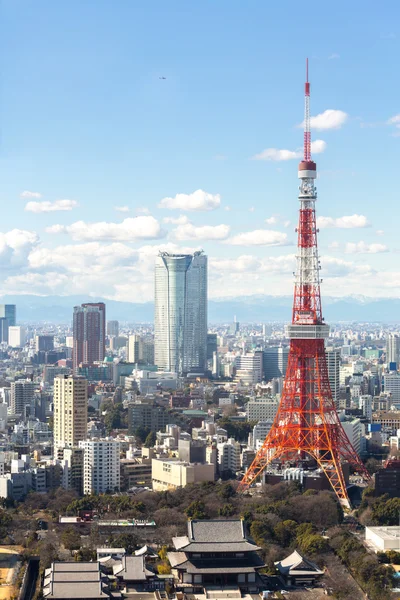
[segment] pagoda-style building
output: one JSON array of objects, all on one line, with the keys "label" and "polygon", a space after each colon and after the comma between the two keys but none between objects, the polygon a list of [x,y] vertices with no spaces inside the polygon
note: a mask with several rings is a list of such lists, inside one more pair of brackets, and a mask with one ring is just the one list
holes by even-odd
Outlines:
[{"label": "pagoda-style building", "polygon": [[246,535],[245,524],[243,520],[189,520],[187,536],[173,538],[174,552],[169,552],[168,556],[176,582],[177,589],[181,588],[188,592],[195,589],[206,587],[237,587],[245,590],[256,591],[263,586],[257,571],[266,566],[257,552],[261,549]]}]

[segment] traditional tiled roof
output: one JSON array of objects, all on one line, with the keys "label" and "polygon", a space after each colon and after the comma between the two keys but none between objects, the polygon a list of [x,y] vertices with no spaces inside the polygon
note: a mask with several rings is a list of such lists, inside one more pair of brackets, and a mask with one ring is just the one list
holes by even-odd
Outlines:
[{"label": "traditional tiled roof", "polygon": [[124,556],[121,562],[117,565],[113,566],[113,574],[121,578],[125,581],[130,581],[135,582],[146,581],[149,577],[153,577],[154,573],[145,568],[144,556]]},{"label": "traditional tiled roof", "polygon": [[54,562],[49,569],[46,569],[43,590],[43,594],[46,599],[62,599],[83,598],[97,600],[110,597],[103,590],[102,580],[98,562],[66,562],[64,563]]},{"label": "traditional tiled roof", "polygon": [[316,564],[306,558],[296,550],[293,553],[281,561],[275,562],[275,565],[282,574],[287,575],[306,575],[310,574],[317,575],[322,575],[323,573]]},{"label": "traditional tiled roof", "polygon": [[167,557],[169,561],[172,568],[173,568],[187,561],[187,557],[185,552],[167,552]]},{"label": "traditional tiled roof", "polygon": [[259,549],[256,545],[248,540],[246,536],[244,522],[241,520],[192,520],[188,522],[188,535],[180,537],[173,538],[173,543],[176,550],[180,550],[186,552],[222,552],[226,551],[233,552],[251,552]]},{"label": "traditional tiled roof", "polygon": [[261,568],[265,567],[265,564],[257,554],[255,554],[247,558],[239,560],[235,559],[230,559],[204,560],[200,559],[192,560],[188,560],[178,565],[179,570],[183,570],[191,574],[237,573],[252,573]]}]

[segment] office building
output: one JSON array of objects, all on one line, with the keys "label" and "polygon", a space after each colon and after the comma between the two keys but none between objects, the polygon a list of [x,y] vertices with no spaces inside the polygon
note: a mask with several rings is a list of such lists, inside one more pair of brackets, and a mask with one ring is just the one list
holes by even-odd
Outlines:
[{"label": "office building", "polygon": [[63,375],[57,375],[54,379],[54,447],[70,447],[77,446],[80,441],[86,439],[87,435],[87,415],[88,395],[87,380],[82,377]]},{"label": "office building", "polygon": [[108,493],[116,492],[120,490],[120,443],[111,438],[104,439],[96,439],[80,441],[78,446],[84,450],[83,491],[84,495]]},{"label": "office building", "polygon": [[9,327],[10,326],[15,326],[16,324],[16,305],[6,304],[0,304],[0,318],[2,318],[7,319]]},{"label": "office building", "polygon": [[289,352],[289,347],[276,346],[263,349],[263,368],[264,380],[268,382],[274,378],[285,377]]},{"label": "office building", "polygon": [[273,398],[265,398],[262,397],[258,398],[253,398],[248,402],[246,406],[247,410],[247,420],[256,422],[261,421],[273,421],[277,412],[279,403],[277,399]]},{"label": "office building", "polygon": [[18,326],[9,326],[8,331],[8,345],[13,348],[22,348],[26,343],[26,332],[24,327]]},{"label": "office building", "polygon": [[336,407],[338,407],[339,403],[340,387],[340,376],[341,354],[341,348],[330,347],[326,349],[326,353],[328,369],[328,373],[329,381],[333,399]]},{"label": "office building", "polygon": [[396,367],[399,367],[400,349],[400,335],[392,333],[387,337],[386,346],[386,363],[389,365],[395,363]]},{"label": "office building", "polygon": [[119,322],[116,320],[109,320],[111,321],[107,321],[107,335],[110,336],[115,336],[115,337],[119,336]]},{"label": "office building", "polygon": [[218,353],[217,333],[208,333],[207,336],[207,359],[208,361],[212,361],[214,356],[214,353]]},{"label": "office building", "polygon": [[3,343],[8,343],[8,331],[9,327],[8,320],[5,318],[0,318],[0,343],[5,342]]},{"label": "office building", "polygon": [[241,464],[240,465],[241,450],[240,443],[230,437],[226,442],[219,443],[217,444],[218,460],[218,467],[219,475],[233,475],[240,470]]},{"label": "office building", "polygon": [[341,420],[341,424],[352,446],[359,456],[361,449],[361,437],[363,433],[363,427],[361,423],[360,419],[356,418],[351,419]]},{"label": "office building", "polygon": [[400,373],[396,372],[384,373],[384,392],[390,395],[390,404],[396,406],[396,408],[400,408]]},{"label": "office building", "polygon": [[152,485],[153,491],[162,491],[173,490],[184,487],[189,484],[193,484],[208,481],[214,481],[214,465],[206,463],[204,464],[192,464],[172,459],[152,459]]},{"label": "office building", "polygon": [[92,364],[97,361],[103,361],[105,354],[105,303],[86,303],[79,306],[74,307],[73,322],[73,367],[75,372],[81,363]]},{"label": "office building", "polygon": [[127,353],[127,361],[130,363],[140,363],[143,359],[143,342],[142,337],[136,334],[133,334],[128,336]]},{"label": "office building", "polygon": [[11,413],[15,415],[21,415],[24,417],[33,412],[35,384],[31,380],[25,379],[27,380],[18,380],[11,383],[11,401],[10,405]]},{"label": "office building", "polygon": [[359,407],[362,411],[364,416],[370,421],[372,420],[372,415],[373,399],[371,395],[361,395],[359,398]]},{"label": "office building", "polygon": [[157,257],[155,267],[155,363],[160,370],[175,372],[179,374],[196,373],[202,373],[206,370],[207,348],[207,257],[201,252],[196,252],[192,255],[180,255],[163,252]]},{"label": "office building", "polygon": [[38,352],[48,352],[54,350],[54,336],[52,335],[36,335],[35,338],[35,351]]},{"label": "office building", "polygon": [[237,371],[236,374],[236,378],[251,384],[259,383],[262,381],[263,369],[263,351],[257,351],[252,353],[247,353],[235,357],[235,363]]},{"label": "office building", "polygon": [[138,428],[144,428],[150,431],[155,432],[163,430],[169,422],[170,417],[168,411],[165,407],[157,406],[151,403],[147,403],[135,402],[128,405],[128,420],[129,434],[133,435]]},{"label": "office building", "polygon": [[263,443],[268,434],[271,429],[273,423],[272,419],[268,421],[260,421],[253,427],[253,431],[251,437],[251,444],[254,449],[258,450]]}]

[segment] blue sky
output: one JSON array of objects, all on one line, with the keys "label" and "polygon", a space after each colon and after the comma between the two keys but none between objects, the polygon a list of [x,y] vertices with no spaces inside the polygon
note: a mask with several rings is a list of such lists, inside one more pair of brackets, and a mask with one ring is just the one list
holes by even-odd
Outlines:
[{"label": "blue sky", "polygon": [[131,301],[148,301],[153,295],[153,259],[159,248],[178,250],[204,249],[210,257],[210,297],[292,293],[298,199],[297,158],[277,160],[295,156],[302,142],[304,59],[309,56],[312,91],[313,138],[322,152],[314,155],[319,170],[317,211],[320,218],[320,246],[325,295],[397,296],[400,292],[398,180],[400,116],[398,69],[400,5],[390,0],[383,9],[374,2],[307,3],[308,19],[300,3],[289,0],[279,4],[258,0],[179,1],[93,0],[3,0],[1,4],[1,108],[0,197],[3,206],[0,232],[1,293],[70,294],[81,293]]}]

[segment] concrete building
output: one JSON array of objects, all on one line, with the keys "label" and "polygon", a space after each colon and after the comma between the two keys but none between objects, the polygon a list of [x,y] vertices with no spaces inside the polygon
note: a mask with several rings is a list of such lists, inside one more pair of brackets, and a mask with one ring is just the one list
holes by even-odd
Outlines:
[{"label": "concrete building", "polygon": [[359,398],[359,408],[363,411],[363,415],[370,421],[372,420],[372,413],[373,399],[371,395],[361,395]]},{"label": "concrete building", "polygon": [[328,370],[329,381],[333,399],[336,407],[340,406],[339,405],[340,383],[341,348],[329,347],[326,351]]},{"label": "concrete building", "polygon": [[260,421],[253,427],[253,431],[251,437],[251,444],[254,449],[258,449],[262,444],[269,433],[271,429],[273,422],[272,420],[266,420],[264,421]]},{"label": "concrete building", "polygon": [[257,351],[252,353],[248,353],[235,357],[235,363],[237,371],[236,377],[242,379],[246,379],[247,382],[251,384],[259,383],[262,381],[263,369],[263,355],[262,351]]},{"label": "concrete building", "polygon": [[178,449],[179,459],[184,462],[191,463],[206,463],[206,445],[203,440],[199,439],[195,440],[178,439]]},{"label": "concrete building", "polygon": [[8,345],[13,348],[22,348],[26,343],[26,331],[24,327],[20,326],[9,326],[8,331]]},{"label": "concrete building", "polygon": [[400,365],[400,338],[398,334],[392,333],[388,335],[386,345],[386,363],[389,365],[395,363],[397,369]]},{"label": "concrete building", "polygon": [[83,480],[84,458],[84,449],[79,447],[73,447],[69,448],[57,448],[57,457],[59,460],[62,467],[62,487],[69,490],[70,489],[75,490],[79,496],[83,495]]},{"label": "concrete building", "polygon": [[132,436],[137,428],[144,428],[150,430],[148,431],[156,432],[164,429],[169,422],[169,415],[168,411],[165,407],[157,406],[152,403],[144,403],[138,401],[128,405],[128,418],[129,434]]},{"label": "concrete building", "polygon": [[206,481],[214,481],[214,464],[192,464],[172,459],[152,459],[152,486],[154,491],[159,491],[172,490],[182,488],[191,483],[198,483]]},{"label": "concrete building", "polygon": [[110,438],[105,439],[92,439],[79,442],[79,447],[84,450],[83,473],[83,494],[99,494],[109,492],[115,492],[120,490],[120,443]]},{"label": "concrete building", "polygon": [[360,419],[356,418],[354,419],[341,421],[344,430],[350,442],[357,453],[360,454],[361,448],[361,437],[363,433],[363,427],[361,423]]},{"label": "concrete building", "polygon": [[246,406],[247,412],[247,421],[273,421],[277,412],[279,404],[278,400],[274,398],[269,398],[261,397],[259,398],[254,398],[249,401]]},{"label": "concrete building", "polygon": [[192,255],[174,254],[163,252],[156,258],[155,274],[155,363],[160,370],[174,372],[179,374],[196,373],[204,373],[207,365],[207,257],[201,252],[196,252]]},{"label": "concrete building", "polygon": [[54,380],[54,447],[71,447],[78,446],[79,441],[87,439],[87,426],[88,384],[87,380],[82,377],[63,375],[57,375]]},{"label": "concrete building", "polygon": [[81,363],[90,364],[99,361],[103,361],[105,354],[105,322],[106,308],[104,303],[85,303],[80,306],[75,306],[73,316],[73,367],[75,371]]},{"label": "concrete building", "polygon": [[395,406],[400,408],[400,373],[396,372],[384,373],[384,391],[390,394],[390,400],[391,404],[395,405]]},{"label": "concrete building", "polygon": [[12,414],[26,416],[27,408],[29,406],[32,412],[34,407],[34,396],[35,384],[29,379],[24,380],[18,380],[11,383],[11,399],[10,408]]},{"label": "concrete building", "polygon": [[113,336],[118,337],[119,333],[119,322],[116,320],[110,320],[108,321],[107,322],[107,335],[109,336]]},{"label": "concrete building", "polygon": [[40,351],[46,352],[54,350],[54,336],[52,335],[35,335],[35,351],[38,352],[42,352]]},{"label": "concrete building", "polygon": [[217,443],[218,457],[218,466],[219,474],[221,475],[230,473],[234,474],[240,470],[241,465],[240,460],[241,454],[241,450],[240,443],[233,439],[234,438],[229,438],[227,442]]},{"label": "concrete building", "polygon": [[127,350],[127,361],[134,364],[143,361],[143,341],[141,336],[136,334],[132,334],[134,335],[129,335],[128,339]]},{"label": "concrete building", "polygon": [[368,546],[372,548],[376,552],[384,552],[390,550],[394,550],[399,551],[400,547],[400,526],[396,525],[397,526],[387,526],[375,527],[367,526],[365,529],[365,539]]}]

